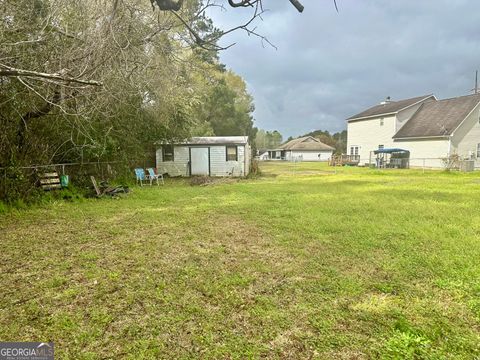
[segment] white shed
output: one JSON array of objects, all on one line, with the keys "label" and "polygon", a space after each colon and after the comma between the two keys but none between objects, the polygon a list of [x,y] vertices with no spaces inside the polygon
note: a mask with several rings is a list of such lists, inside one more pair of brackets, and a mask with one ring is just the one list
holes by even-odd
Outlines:
[{"label": "white shed", "polygon": [[170,176],[213,176],[224,177],[229,176],[240,177],[248,175],[250,167],[251,153],[250,147],[248,143],[248,136],[226,136],[224,137],[217,136],[213,137],[194,137],[186,141],[174,143],[159,142],[156,154],[156,165],[159,172],[166,173]]}]

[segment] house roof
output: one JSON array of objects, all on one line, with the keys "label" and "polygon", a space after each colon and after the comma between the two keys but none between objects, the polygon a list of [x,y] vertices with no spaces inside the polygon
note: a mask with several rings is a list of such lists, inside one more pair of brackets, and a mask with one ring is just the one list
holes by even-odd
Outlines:
[{"label": "house roof", "polygon": [[[243,145],[248,143],[248,136],[211,136],[207,137],[193,137],[189,139],[182,141],[177,141],[173,144],[196,145],[204,145],[227,144],[239,144]],[[160,141],[156,144],[160,144],[171,143],[166,141]]]},{"label": "house roof", "polygon": [[394,136],[393,139],[420,137],[431,137],[451,135],[461,123],[480,102],[480,95],[469,95],[449,99],[424,102],[417,111]]},{"label": "house roof", "polygon": [[286,150],[295,150],[316,151],[332,151],[336,149],[332,147],[311,136],[307,136],[305,137],[298,138],[290,141],[279,146],[279,149]]},{"label": "house roof", "polygon": [[410,106],[420,102],[426,99],[431,98],[436,99],[432,94],[412,98],[395,101],[391,101],[374,106],[366,110],[348,118],[347,121],[357,119],[366,118],[374,116],[392,114],[396,113]]}]

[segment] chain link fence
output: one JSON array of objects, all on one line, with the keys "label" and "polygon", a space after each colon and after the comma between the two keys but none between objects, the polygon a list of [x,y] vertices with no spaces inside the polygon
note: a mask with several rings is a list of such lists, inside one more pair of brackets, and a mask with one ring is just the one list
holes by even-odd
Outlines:
[{"label": "chain link fence", "polygon": [[[467,171],[480,170],[480,159],[458,159],[452,162],[449,158],[429,157],[431,158],[407,158],[408,162],[408,168],[414,169],[433,170],[454,170]],[[374,159],[370,161],[367,159],[360,159],[358,165],[363,167],[380,168],[397,168],[395,161],[386,161],[380,163]]]},{"label": "chain link fence", "polygon": [[146,168],[155,166],[152,160],[129,160],[127,161],[83,162],[79,163],[64,163],[36,165],[17,167],[6,167],[0,168],[0,200],[8,202],[17,199],[26,199],[34,195],[34,193],[39,192],[38,179],[42,174],[56,172],[59,176],[64,175],[68,175],[70,184],[78,189],[88,191],[92,186],[90,176],[96,177],[97,181],[111,181],[115,180],[122,183],[127,184],[135,182],[134,167],[141,167]]}]

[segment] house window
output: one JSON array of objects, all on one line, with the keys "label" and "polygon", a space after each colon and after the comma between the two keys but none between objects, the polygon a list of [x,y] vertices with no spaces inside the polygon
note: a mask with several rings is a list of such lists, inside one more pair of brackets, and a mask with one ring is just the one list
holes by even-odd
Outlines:
[{"label": "house window", "polygon": [[476,157],[479,158],[480,158],[480,143],[478,143],[477,146]]},{"label": "house window", "polygon": [[238,157],[237,146],[227,146],[226,149],[226,161],[237,161],[238,159]]},{"label": "house window", "polygon": [[174,161],[174,146],[172,145],[163,145],[162,150],[163,158],[163,162]]},{"label": "house window", "polygon": [[380,150],[384,149],[384,145],[378,145],[378,149]]},{"label": "house window", "polygon": [[380,126],[383,126],[384,124],[384,118],[380,118]]},{"label": "house window", "polygon": [[357,156],[359,151],[359,147],[357,146],[351,146],[350,151],[350,155],[353,155]]}]

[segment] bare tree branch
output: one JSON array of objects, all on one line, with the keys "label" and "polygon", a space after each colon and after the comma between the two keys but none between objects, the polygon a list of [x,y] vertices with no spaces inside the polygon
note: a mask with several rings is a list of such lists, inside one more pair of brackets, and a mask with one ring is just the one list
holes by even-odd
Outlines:
[{"label": "bare tree branch", "polygon": [[300,13],[303,12],[304,8],[304,6],[297,0],[289,0],[291,3]]},{"label": "bare tree branch", "polygon": [[23,77],[42,78],[61,81],[61,82],[72,83],[76,83],[85,85],[98,86],[103,86],[103,83],[98,81],[92,80],[87,80],[81,79],[65,76],[60,73],[46,73],[28,70],[14,68],[3,64],[0,64],[1,67],[5,68],[5,70],[0,70],[0,77]]}]

